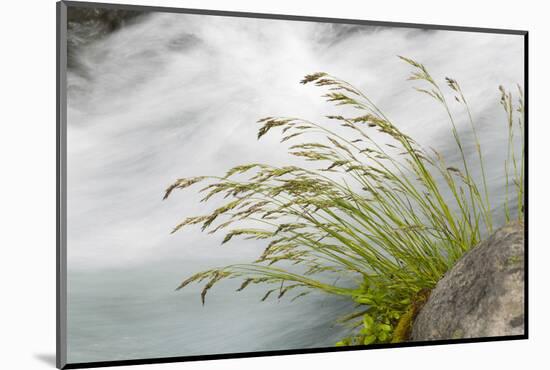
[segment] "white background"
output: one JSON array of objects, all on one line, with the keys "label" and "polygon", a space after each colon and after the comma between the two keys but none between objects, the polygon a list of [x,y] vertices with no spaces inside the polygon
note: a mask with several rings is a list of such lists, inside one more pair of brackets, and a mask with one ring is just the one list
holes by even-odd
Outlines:
[{"label": "white background", "polygon": [[[1,302],[0,307],[0,367],[8,369],[53,369],[55,348],[55,42],[55,2],[51,0],[11,1],[2,3],[0,91],[2,96],[0,108],[0,170],[2,180],[0,191]],[[444,1],[361,1],[341,0],[330,2],[287,0],[268,1],[238,0],[164,0],[126,0],[137,4],[314,16],[501,28],[526,29],[530,31],[529,79],[530,135],[529,155],[530,309],[530,340],[521,341],[305,355],[140,366],[135,369],[256,369],[309,368],[326,369],[359,368],[456,369],[489,367],[502,369],[541,368],[537,363],[547,363],[543,350],[547,350],[549,296],[547,282],[550,254],[546,236],[548,200],[548,138],[550,134],[547,106],[550,98],[549,84],[550,28],[543,2],[483,1],[478,0]]]}]

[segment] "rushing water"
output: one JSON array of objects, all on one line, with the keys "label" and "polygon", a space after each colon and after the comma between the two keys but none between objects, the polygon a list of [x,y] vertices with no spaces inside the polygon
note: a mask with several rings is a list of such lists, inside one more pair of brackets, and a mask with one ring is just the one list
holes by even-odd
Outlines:
[{"label": "rushing water", "polygon": [[[409,56],[426,64],[434,76],[441,80],[448,75],[459,80],[471,104],[486,158],[492,201],[501,205],[504,198],[502,169],[506,143],[506,121],[499,105],[498,84],[514,89],[516,83],[523,84],[523,39],[518,36],[349,26],[298,22],[154,13],[93,42],[82,42],[93,28],[73,29],[68,38],[79,48],[72,50],[68,82],[68,249],[69,270],[68,323],[69,362],[77,362],[330,346],[345,333],[345,328],[334,324],[334,319],[351,308],[349,303],[337,298],[313,294],[293,303],[286,299],[259,302],[264,292],[259,286],[236,294],[234,283],[224,283],[211,291],[204,307],[200,304],[199,286],[175,292],[177,284],[192,273],[210,267],[253,260],[263,246],[254,242],[235,242],[220,248],[220,236],[206,235],[193,228],[170,236],[170,229],[185,216],[201,214],[215,205],[200,204],[194,191],[178,192],[167,201],[161,201],[165,187],[178,177],[222,173],[231,166],[252,161],[285,164],[290,160],[275,135],[256,142],[257,119],[269,115],[290,115],[313,119],[338,112],[320,99],[320,90],[297,83],[304,74],[323,70],[349,81],[365,91],[403,130],[423,144],[437,148],[451,163],[458,158],[444,111],[431,100],[412,90],[406,79],[411,69],[395,56]],[[466,135],[467,121],[458,104],[453,106],[460,132]],[[468,155],[476,155],[471,141],[466,137]]]}]

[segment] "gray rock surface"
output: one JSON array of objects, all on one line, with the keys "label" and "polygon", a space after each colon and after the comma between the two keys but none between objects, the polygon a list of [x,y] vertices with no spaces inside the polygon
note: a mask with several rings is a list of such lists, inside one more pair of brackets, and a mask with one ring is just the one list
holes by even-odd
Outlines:
[{"label": "gray rock surface", "polygon": [[411,337],[412,341],[519,335],[524,334],[524,225],[520,223],[510,223],[492,234],[489,238],[467,252],[457,263],[440,281],[431,293],[430,297],[414,321]]}]

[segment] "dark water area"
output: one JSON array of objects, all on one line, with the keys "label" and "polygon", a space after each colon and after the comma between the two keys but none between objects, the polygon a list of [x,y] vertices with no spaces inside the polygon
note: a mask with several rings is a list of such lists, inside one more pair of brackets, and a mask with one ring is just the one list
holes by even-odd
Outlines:
[{"label": "dark water area", "polygon": [[138,22],[149,14],[141,11],[109,9],[74,7],[68,7],[67,13],[68,33],[69,34],[67,46],[68,50],[68,68],[75,68],[79,66],[76,61],[79,50],[92,42],[97,41],[124,27]]}]

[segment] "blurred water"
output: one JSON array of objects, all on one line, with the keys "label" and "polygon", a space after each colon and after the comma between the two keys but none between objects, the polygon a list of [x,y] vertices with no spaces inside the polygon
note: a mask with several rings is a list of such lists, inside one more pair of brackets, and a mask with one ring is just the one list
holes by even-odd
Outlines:
[{"label": "blurred water", "polygon": [[[459,80],[471,104],[487,163],[488,177],[493,203],[503,204],[503,162],[506,146],[506,125],[499,103],[498,84],[510,88],[523,83],[523,41],[521,37],[461,32],[429,31],[173,14],[155,14],[92,42],[84,42],[89,29],[75,28],[72,45],[84,45],[72,51],[68,82],[68,158],[69,362],[77,362],[330,346],[344,334],[344,328],[332,325],[339,314],[349,312],[349,303],[333,297],[312,295],[293,303],[285,300],[260,303],[264,290],[256,287],[234,294],[236,286],[226,283],[210,291],[205,308],[200,305],[199,286],[174,293],[176,285],[190,274],[209,267],[253,260],[263,246],[255,242],[232,242],[230,246],[219,247],[222,236],[203,235],[195,228],[170,236],[170,229],[186,216],[202,214],[216,205],[200,203],[194,191],[177,193],[167,201],[160,201],[165,187],[178,177],[222,173],[233,165],[254,161],[278,165],[292,163],[276,134],[256,142],[257,118],[274,115],[290,115],[313,119],[340,112],[324,103],[317,88],[297,84],[304,74],[323,70],[353,83],[367,93],[403,130],[427,147],[433,146],[445,155],[450,165],[459,160],[444,111],[428,98],[417,94],[406,80],[410,71],[395,55],[406,55],[425,63],[435,77],[441,80],[448,75]],[[459,105],[452,105],[470,160],[477,155],[467,133],[468,123]],[[501,208],[495,213],[500,224],[503,220]]]},{"label": "blurred water", "polygon": [[161,263],[151,263],[131,268],[119,268],[95,272],[70,272],[68,325],[69,339],[68,343],[69,361],[79,362],[212,354],[333,346],[346,332],[345,327],[335,324],[335,319],[352,308],[348,300],[316,294],[311,294],[293,303],[288,299],[260,301],[265,292],[265,288],[253,286],[240,293],[235,292],[239,285],[235,282],[223,282],[207,294],[205,307],[200,303],[200,287],[194,287],[176,293],[173,285],[193,267],[187,264],[165,261]]}]

